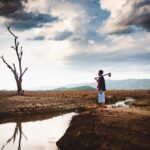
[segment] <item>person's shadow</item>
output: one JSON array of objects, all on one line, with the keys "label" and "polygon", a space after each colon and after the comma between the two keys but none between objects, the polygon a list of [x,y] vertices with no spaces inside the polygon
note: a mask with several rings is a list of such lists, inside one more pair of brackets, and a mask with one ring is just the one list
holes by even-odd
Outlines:
[{"label": "person's shadow", "polygon": [[11,136],[1,148],[1,150],[4,150],[5,146],[6,147],[12,140],[14,144],[15,143],[17,135],[19,136],[19,138],[17,150],[21,150],[21,146],[22,136],[27,140],[27,138],[23,132],[22,129],[22,125],[20,121],[16,122],[16,124],[13,135]]}]

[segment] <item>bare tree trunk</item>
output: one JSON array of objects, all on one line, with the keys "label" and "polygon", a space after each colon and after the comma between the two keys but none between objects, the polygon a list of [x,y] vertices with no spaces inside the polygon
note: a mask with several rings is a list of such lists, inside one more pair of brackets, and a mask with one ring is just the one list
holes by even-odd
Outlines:
[{"label": "bare tree trunk", "polygon": [[7,26],[7,28],[9,32],[14,38],[14,46],[10,47],[15,51],[17,57],[18,63],[18,67],[19,71],[17,71],[16,66],[14,63],[11,65],[8,63],[6,61],[3,56],[0,57],[6,66],[10,69],[14,76],[16,82],[17,88],[17,95],[21,95],[23,94],[22,85],[22,80],[23,76],[28,69],[27,66],[24,70],[23,72],[22,65],[22,60],[23,52],[22,47],[23,46],[19,47],[19,42],[17,41],[18,37],[19,36],[17,36],[11,31],[10,26]]},{"label": "bare tree trunk", "polygon": [[20,80],[18,81],[17,82],[17,93],[18,95],[22,95],[23,94],[22,87],[22,81]]},{"label": "bare tree trunk", "polygon": [[16,121],[16,126],[14,130],[14,132],[12,136],[12,137],[9,138],[6,142],[1,148],[1,150],[5,150],[4,149],[12,140],[13,142],[14,143],[18,134],[19,134],[19,137],[18,146],[17,150],[21,150],[21,146],[22,136],[22,134],[27,141],[27,138],[23,132],[22,129],[22,125],[20,121],[18,121],[17,123]]}]

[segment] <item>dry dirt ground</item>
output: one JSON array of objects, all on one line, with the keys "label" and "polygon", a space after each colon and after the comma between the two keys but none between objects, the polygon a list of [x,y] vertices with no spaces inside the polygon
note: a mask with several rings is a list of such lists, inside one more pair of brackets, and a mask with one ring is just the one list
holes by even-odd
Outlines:
[{"label": "dry dirt ground", "polygon": [[65,134],[57,143],[58,147],[62,150],[118,150],[149,150],[150,148],[150,111],[144,109],[138,108],[108,108],[102,111],[99,107],[97,109],[90,111],[83,112],[73,118],[70,124],[70,126],[67,130]]},{"label": "dry dirt ground", "polygon": [[[24,118],[24,117],[28,118],[29,116],[42,115],[46,115],[48,114],[53,115],[77,110],[81,110],[92,105],[95,105],[96,96],[92,97],[95,93],[93,94],[89,94],[92,92],[68,92],[52,91],[48,91],[38,92],[40,91],[35,92],[31,91],[32,92],[26,92],[24,96],[16,96],[14,92],[0,92],[0,123],[2,123],[10,121],[14,121],[17,119]],[[92,96],[87,96],[90,95]]]},{"label": "dry dirt ground", "polygon": [[10,122],[25,119],[25,121],[41,119],[45,119],[49,117],[49,115],[53,116],[61,113],[65,113],[71,111],[76,111],[80,112],[77,116],[73,117],[70,125],[65,134],[57,143],[57,144],[61,150],[131,150],[137,149],[143,150],[150,149],[150,96],[150,90],[138,90],[134,91],[106,91],[107,99],[106,103],[113,103],[121,100],[125,100],[127,96],[137,99],[132,104],[138,107],[134,108],[108,108],[102,111],[96,104],[97,96],[97,91],[32,91],[27,91],[24,96],[16,96],[14,92],[0,91],[0,123]]},{"label": "dry dirt ground", "polygon": [[[16,96],[14,92],[0,91],[0,124],[4,121],[13,121],[13,120],[18,118],[19,117],[26,117],[35,115],[50,114],[58,113],[62,112],[62,113],[71,111],[89,109],[93,109],[98,106],[97,105],[96,103],[97,99],[97,91],[27,91],[24,96]],[[136,99],[137,100],[142,100],[142,105],[145,99],[148,103],[145,105],[150,105],[149,101],[150,99],[150,91],[148,90],[136,90],[134,91],[107,91],[106,94],[107,95],[106,102],[109,103],[113,103],[120,100],[125,100],[127,96],[128,97],[131,97]]]}]

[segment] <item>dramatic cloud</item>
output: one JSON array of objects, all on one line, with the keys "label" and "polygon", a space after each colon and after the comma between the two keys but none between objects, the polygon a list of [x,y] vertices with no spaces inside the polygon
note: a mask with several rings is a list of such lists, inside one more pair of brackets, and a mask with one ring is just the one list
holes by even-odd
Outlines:
[{"label": "dramatic cloud", "polygon": [[18,0],[14,2],[13,0],[9,0],[3,1],[5,0],[0,0],[0,16],[2,16],[6,18],[6,22],[8,22],[11,26],[17,30],[24,30],[32,28],[42,27],[44,24],[54,22],[59,20],[58,17],[53,17],[52,15],[44,13],[36,12],[30,12],[25,10],[25,6],[23,6],[29,2],[26,0]]},{"label": "dramatic cloud", "polygon": [[144,64],[150,64],[150,49],[149,42],[150,38],[149,33],[145,31],[145,32],[141,31],[140,33],[138,32],[127,35],[110,35],[102,41],[104,42],[98,43],[91,41],[90,40],[88,44],[84,46],[84,48],[79,45],[77,46],[74,45],[74,52],[70,55],[66,56],[64,60],[65,60],[67,64],[71,64],[71,67],[74,66],[79,69],[80,68],[86,68],[101,67],[106,68],[108,67],[113,68],[120,67],[124,64],[126,64],[125,68],[126,70],[133,67],[134,66],[139,66],[139,67],[143,65],[143,69],[145,68]]},{"label": "dramatic cloud", "polygon": [[[150,13],[150,4],[149,0],[0,0],[0,26],[1,30],[0,39],[0,55],[3,54],[7,60],[15,61],[14,55],[10,52],[9,48],[12,40],[10,35],[5,27],[5,23],[9,23],[13,28],[14,33],[19,36],[19,39],[24,48],[24,62],[30,69],[26,77],[25,87],[30,87],[34,85],[39,87],[68,84],[77,82],[92,82],[95,75],[100,68],[113,73],[113,78],[117,79],[134,77],[135,78],[149,78],[150,74],[149,70],[150,66],[150,35],[149,33],[150,29],[149,25]],[[9,77],[6,76],[6,71],[10,71],[5,66],[1,65],[1,69],[0,88],[10,87],[11,79],[8,84]]]},{"label": "dramatic cloud", "polygon": [[105,21],[104,20],[103,26],[100,27],[99,32],[103,32],[111,34],[114,33],[128,33],[141,30],[144,29],[148,31],[150,31],[150,1],[148,0],[126,0],[122,1],[118,0],[113,1],[111,0],[100,0],[101,8],[106,10],[110,12],[111,13],[109,18]]},{"label": "dramatic cloud", "polygon": [[7,17],[12,14],[18,11],[24,10],[23,9],[22,1],[23,3],[23,1],[26,2],[28,1],[26,0],[0,0],[0,16],[6,16]]},{"label": "dramatic cloud", "polygon": [[134,53],[130,53],[130,51],[125,52],[121,53],[122,52],[116,53],[108,53],[110,54],[103,53],[99,54],[95,53],[89,53],[83,52],[77,53],[73,55],[66,60],[70,61],[72,63],[76,64],[77,69],[85,67],[83,68],[87,69],[88,67],[89,69],[93,66],[105,67],[111,67],[115,68],[115,66],[120,67],[124,64],[126,64],[125,68],[129,68],[135,66],[139,66],[144,65],[148,63],[150,63],[149,54],[148,52],[138,53],[135,51]]},{"label": "dramatic cloud", "polygon": [[22,12],[20,16],[20,13],[15,13],[9,17],[13,18],[13,20],[10,24],[11,26],[17,30],[24,30],[32,28],[42,27],[44,24],[56,21],[59,19],[56,17],[55,17],[45,14],[37,14]]}]

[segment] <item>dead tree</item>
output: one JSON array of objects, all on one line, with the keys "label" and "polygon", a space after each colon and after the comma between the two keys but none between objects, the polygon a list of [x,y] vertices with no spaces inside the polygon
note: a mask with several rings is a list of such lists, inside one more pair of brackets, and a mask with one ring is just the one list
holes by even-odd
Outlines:
[{"label": "dead tree", "polygon": [[17,70],[16,65],[14,62],[11,66],[5,59],[4,56],[2,56],[0,57],[4,63],[10,70],[13,74],[16,82],[17,88],[17,95],[21,95],[23,94],[22,85],[23,76],[28,69],[27,66],[23,71],[22,66],[22,60],[23,52],[22,48],[24,47],[20,46],[19,47],[19,42],[16,40],[18,40],[18,36],[17,36],[11,31],[10,26],[6,25],[7,28],[9,32],[14,38],[14,46],[10,47],[15,51],[17,58],[19,67],[19,71]]}]

